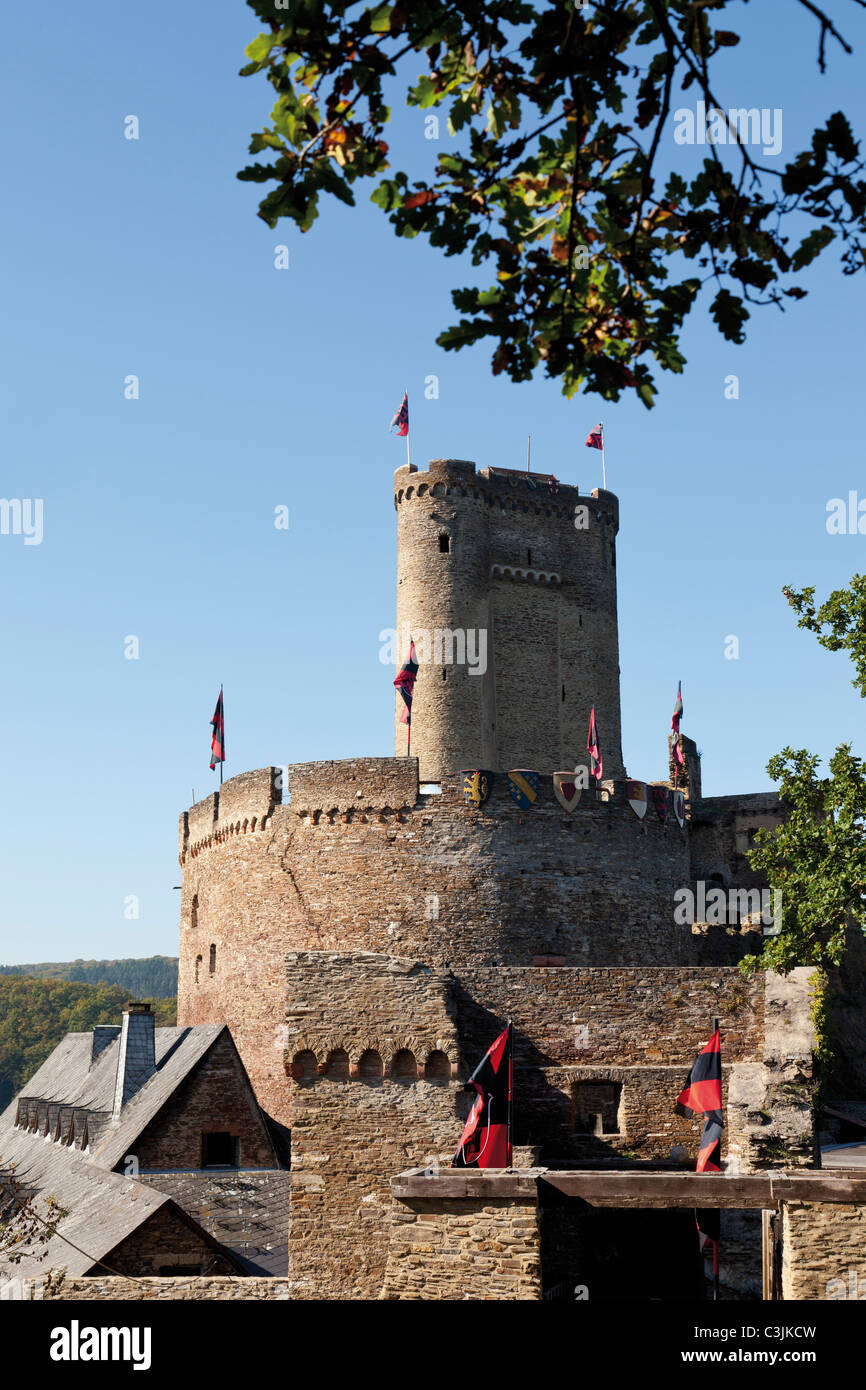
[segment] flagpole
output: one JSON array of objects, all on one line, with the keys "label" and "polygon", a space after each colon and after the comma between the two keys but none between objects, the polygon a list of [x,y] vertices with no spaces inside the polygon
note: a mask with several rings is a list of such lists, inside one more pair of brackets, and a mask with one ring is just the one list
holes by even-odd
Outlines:
[{"label": "flagpole", "polygon": [[223,777],[225,733],[225,717],[223,695],[223,686],[221,682],[220,693],[220,705],[222,713],[222,728],[221,732],[222,736],[221,740],[222,744],[221,750],[222,756],[220,760],[220,786],[223,786]]},{"label": "flagpole", "polygon": [[602,456],[603,478],[603,490],[607,490],[606,483],[606,467],[605,456],[604,433],[604,427],[602,422],[601,430],[602,434]]},{"label": "flagpole", "polygon": [[407,410],[407,432],[406,436],[407,442],[407,467],[411,468],[410,434],[410,422],[408,402],[408,390],[405,390],[404,393],[406,398]]},{"label": "flagpole", "polygon": [[509,1017],[507,1023],[509,1034],[509,1062],[510,1068],[507,1125],[507,1135],[508,1153],[510,1161],[509,1166],[509,1171],[513,1170],[513,1100],[514,1078],[514,1050],[512,1021]]},{"label": "flagpole", "polygon": [[527,463],[526,470],[528,474],[530,472],[531,452],[531,435],[527,435]]}]

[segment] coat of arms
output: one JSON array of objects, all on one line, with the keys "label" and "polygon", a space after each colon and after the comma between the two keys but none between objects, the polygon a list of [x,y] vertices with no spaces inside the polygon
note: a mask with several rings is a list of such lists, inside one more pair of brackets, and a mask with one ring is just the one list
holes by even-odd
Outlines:
[{"label": "coat of arms", "polygon": [[513,801],[523,810],[529,809],[537,799],[540,783],[540,774],[533,770],[513,770],[508,773],[508,789]]},{"label": "coat of arms", "polygon": [[493,778],[493,773],[487,770],[463,770],[463,792],[467,799],[474,803],[477,807],[481,807],[489,797]]},{"label": "coat of arms", "polygon": [[553,790],[559,804],[568,812],[574,812],[580,800],[582,788],[574,771],[565,771],[553,773]]},{"label": "coat of arms", "polygon": [[653,786],[652,790],[654,806],[659,819],[664,823],[667,821],[668,813],[668,792],[669,790],[667,786]]},{"label": "coat of arms", "polygon": [[647,785],[641,781],[627,780],[627,797],[629,804],[639,819],[644,819],[647,809]]},{"label": "coat of arms", "polygon": [[676,789],[673,793],[673,800],[674,810],[678,823],[682,829],[685,823],[685,801],[683,792]]}]

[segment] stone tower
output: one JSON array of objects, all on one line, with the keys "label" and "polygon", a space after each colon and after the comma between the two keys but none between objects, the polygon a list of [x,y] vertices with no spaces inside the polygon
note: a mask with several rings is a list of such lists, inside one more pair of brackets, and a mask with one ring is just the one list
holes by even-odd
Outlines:
[{"label": "stone tower", "polygon": [[[412,752],[418,756],[421,780],[435,781],[464,768],[533,769],[546,774],[585,763],[589,712],[594,705],[601,736],[605,779],[622,778],[615,544],[619,519],[618,498],[596,489],[589,497],[544,475],[489,468],[477,474],[473,462],[434,459],[425,473],[405,466],[395,474],[395,502],[398,519],[397,629],[402,663],[412,636],[420,658],[412,723]],[[406,755],[406,727],[397,720],[395,755]]]},{"label": "stone tower", "polygon": [[[412,715],[412,756],[406,757],[406,726],[397,724],[396,755],[288,765],[288,786],[275,765],[240,774],[181,814],[179,849],[182,870],[178,1022],[228,1024],[261,1104],[274,1124],[290,1132],[292,1297],[404,1297],[413,1265],[391,1241],[391,1226],[405,1233],[390,1182],[406,1167],[449,1164],[470,1104],[462,1083],[509,1018],[515,1038],[514,1143],[548,1169],[587,1161],[668,1163],[672,1145],[698,1143],[699,1123],[674,1114],[671,1104],[713,1014],[723,1016],[728,1097],[724,1150],[747,1171],[768,1166],[783,1141],[793,1163],[811,1161],[810,1044],[796,1021],[808,1004],[802,980],[796,1010],[777,982],[743,981],[736,962],[760,944],[760,929],[736,917],[730,924],[689,923],[675,912],[680,891],[700,880],[734,890],[756,884],[745,855],[757,828],[777,824],[782,813],[774,795],[703,798],[697,748],[686,738],[685,799],[669,783],[626,782],[621,761],[615,561],[618,503],[606,490],[586,496],[547,477],[438,459],[425,471],[399,469],[393,489],[398,521],[398,629],[423,649]],[[583,1269],[584,1234],[554,1196],[539,1201],[541,1285],[553,1289]],[[597,710],[605,766],[604,787],[562,802],[551,774],[585,763],[589,710]],[[530,808],[513,798],[505,775],[494,776],[483,805],[465,794],[463,768],[535,769],[541,776]]]}]

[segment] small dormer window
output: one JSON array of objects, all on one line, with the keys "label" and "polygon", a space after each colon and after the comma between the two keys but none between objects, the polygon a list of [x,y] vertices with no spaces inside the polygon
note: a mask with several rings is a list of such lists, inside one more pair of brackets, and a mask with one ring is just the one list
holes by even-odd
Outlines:
[{"label": "small dormer window", "polygon": [[441,553],[449,553],[451,548],[450,537],[447,533],[439,533],[439,549]]}]

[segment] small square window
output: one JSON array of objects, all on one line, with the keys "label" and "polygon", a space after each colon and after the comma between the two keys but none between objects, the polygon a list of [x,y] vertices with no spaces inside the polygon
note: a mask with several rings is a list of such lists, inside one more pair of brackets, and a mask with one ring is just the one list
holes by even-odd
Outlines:
[{"label": "small square window", "polygon": [[239,1140],[227,1132],[207,1132],[202,1135],[202,1167],[238,1167]]},{"label": "small square window", "polygon": [[451,548],[450,541],[450,536],[446,533],[440,533],[439,538],[439,550],[443,553],[449,553]]}]

